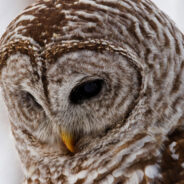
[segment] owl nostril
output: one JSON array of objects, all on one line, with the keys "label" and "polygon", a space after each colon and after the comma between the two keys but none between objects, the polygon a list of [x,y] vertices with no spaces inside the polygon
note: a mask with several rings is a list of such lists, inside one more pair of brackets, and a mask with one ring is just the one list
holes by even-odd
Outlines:
[{"label": "owl nostril", "polygon": [[100,79],[95,80],[89,81],[88,81],[81,84],[72,89],[71,93],[70,94],[69,98],[71,102],[71,103],[75,104],[79,104],[84,100],[88,100],[98,95],[100,92],[102,88],[104,81]]}]

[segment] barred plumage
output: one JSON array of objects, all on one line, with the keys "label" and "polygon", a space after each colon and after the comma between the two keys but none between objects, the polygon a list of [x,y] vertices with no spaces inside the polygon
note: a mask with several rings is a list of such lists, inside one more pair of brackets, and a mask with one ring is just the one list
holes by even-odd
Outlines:
[{"label": "barred plumage", "polygon": [[184,74],[183,70],[184,64],[184,37],[172,21],[149,0],[41,0],[27,8],[11,23],[0,41],[0,82],[7,107],[9,111],[11,124],[16,146],[23,166],[25,177],[24,183],[31,184],[35,183],[42,184],[48,183],[79,184],[101,183],[120,184],[147,183],[182,184],[184,180],[184,98]]}]

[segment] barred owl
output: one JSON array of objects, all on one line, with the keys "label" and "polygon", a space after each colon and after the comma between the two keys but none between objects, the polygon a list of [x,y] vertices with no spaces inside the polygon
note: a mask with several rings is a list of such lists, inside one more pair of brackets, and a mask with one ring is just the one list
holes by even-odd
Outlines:
[{"label": "barred owl", "polygon": [[25,176],[24,184],[132,184],[147,183],[180,184],[184,183],[184,37],[172,21],[149,0],[40,0],[27,8],[10,24],[0,41],[0,84],[9,114],[12,132]]}]

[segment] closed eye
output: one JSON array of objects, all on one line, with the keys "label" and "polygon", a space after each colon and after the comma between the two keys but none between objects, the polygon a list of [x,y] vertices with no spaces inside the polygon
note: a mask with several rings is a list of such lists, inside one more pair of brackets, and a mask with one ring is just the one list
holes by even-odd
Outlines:
[{"label": "closed eye", "polygon": [[41,105],[40,105],[32,94],[26,91],[21,91],[20,94],[20,98],[19,100],[22,106],[29,109],[32,108],[36,108],[34,107],[38,108],[42,108]]}]

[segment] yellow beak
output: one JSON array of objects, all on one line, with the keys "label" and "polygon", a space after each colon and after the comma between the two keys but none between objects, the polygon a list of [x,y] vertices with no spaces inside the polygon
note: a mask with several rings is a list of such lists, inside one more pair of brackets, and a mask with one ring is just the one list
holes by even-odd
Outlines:
[{"label": "yellow beak", "polygon": [[70,152],[74,153],[75,149],[74,151],[74,136],[72,134],[65,131],[61,131],[61,138],[63,141],[65,145]]}]

